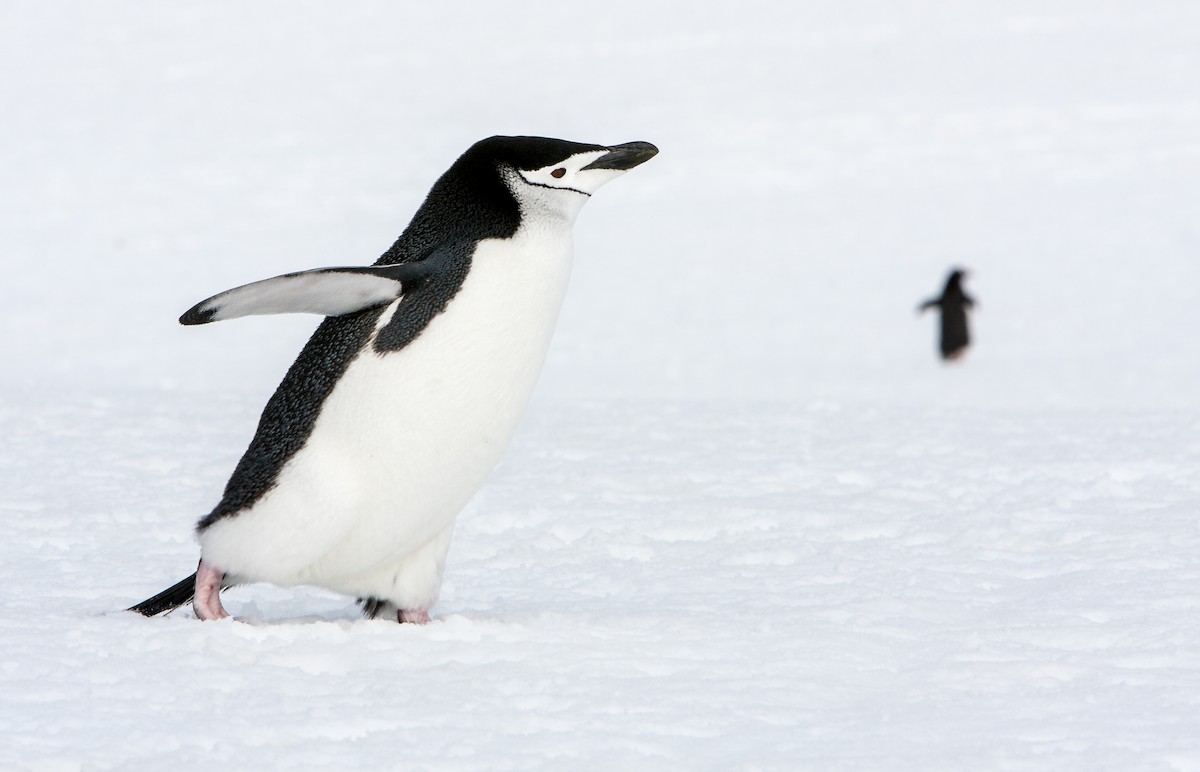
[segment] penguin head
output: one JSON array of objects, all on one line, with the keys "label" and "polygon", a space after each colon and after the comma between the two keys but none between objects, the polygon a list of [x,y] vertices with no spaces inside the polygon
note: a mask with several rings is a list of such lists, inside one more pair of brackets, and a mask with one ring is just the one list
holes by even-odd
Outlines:
[{"label": "penguin head", "polygon": [[476,142],[462,154],[435,184],[395,248],[407,253],[419,254],[446,240],[511,237],[525,221],[552,225],[569,224],[595,189],[655,156],[658,148],[644,141],[611,146],[573,142],[559,139],[524,136],[494,136]]},{"label": "penguin head", "polygon": [[492,156],[503,179],[524,213],[558,213],[572,219],[587,198],[603,185],[655,156],[659,150],[648,142],[632,142],[611,146],[588,144],[549,138],[521,136],[508,137],[498,136],[477,143],[476,148],[483,149]]},{"label": "penguin head", "polygon": [[525,184],[589,196],[601,186],[653,157],[658,151],[656,147],[647,142],[633,142],[609,147],[565,142],[558,140],[524,137],[513,137],[518,147],[538,148],[549,152],[544,153],[530,152],[527,157],[514,159],[513,167]]},{"label": "penguin head", "polygon": [[948,276],[941,296],[946,299],[957,300],[966,297],[966,292],[963,286],[963,282],[968,279],[970,275],[968,271],[959,267],[954,267]]}]

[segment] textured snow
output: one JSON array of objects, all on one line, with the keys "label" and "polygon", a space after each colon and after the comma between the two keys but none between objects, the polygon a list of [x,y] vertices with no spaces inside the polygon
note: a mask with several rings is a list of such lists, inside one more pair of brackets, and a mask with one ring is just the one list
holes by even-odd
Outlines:
[{"label": "textured snow", "polygon": [[[684,3],[494,3],[487,6],[287,3],[164,5],[121,2],[11,3],[0,8],[3,281],[0,295],[0,769],[1089,769],[1200,769],[1200,56],[1200,4],[1168,1],[742,3],[710,8]],[[236,621],[200,623],[187,612],[150,620],[120,611],[193,570],[192,523],[211,508],[251,434],[260,408],[315,323],[311,317],[256,318],[189,330],[174,319],[212,292],[292,270],[370,262],[391,243],[434,179],[469,143],[493,133],[534,133],[590,142],[654,141],[662,154],[596,195],[577,222],[576,267],[557,338],[526,421],[500,467],[460,519],[441,601],[427,627],[361,620],[349,600],[314,589],[238,588],[225,595]],[[914,313],[956,263],[971,268],[976,346],[959,367],[936,362],[934,320]]]}]

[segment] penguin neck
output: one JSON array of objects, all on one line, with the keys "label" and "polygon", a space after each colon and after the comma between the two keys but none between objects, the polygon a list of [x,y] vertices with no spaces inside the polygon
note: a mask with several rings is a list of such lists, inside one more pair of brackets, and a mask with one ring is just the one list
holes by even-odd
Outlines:
[{"label": "penguin neck", "polygon": [[495,238],[511,238],[521,226],[521,210],[511,190],[492,169],[483,174],[481,169],[456,165],[438,180],[401,235],[376,264],[391,264],[422,259],[433,250],[450,243],[469,243]]}]

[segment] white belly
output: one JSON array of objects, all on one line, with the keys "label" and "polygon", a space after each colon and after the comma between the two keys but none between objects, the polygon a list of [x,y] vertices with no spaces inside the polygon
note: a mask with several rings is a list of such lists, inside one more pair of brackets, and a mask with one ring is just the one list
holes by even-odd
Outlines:
[{"label": "white belly", "polygon": [[[480,242],[463,286],[445,309],[405,349],[380,355],[369,344],[348,368],[325,402],[306,445],[281,469],[277,485],[248,510],[213,524],[200,537],[204,559],[242,580],[324,586],[344,593],[385,598],[407,608],[428,608],[436,597],[454,519],[491,472],[514,432],[539,374],[559,311],[570,268],[570,228],[519,233],[512,239]],[[395,306],[385,311],[377,330],[389,321]]]}]

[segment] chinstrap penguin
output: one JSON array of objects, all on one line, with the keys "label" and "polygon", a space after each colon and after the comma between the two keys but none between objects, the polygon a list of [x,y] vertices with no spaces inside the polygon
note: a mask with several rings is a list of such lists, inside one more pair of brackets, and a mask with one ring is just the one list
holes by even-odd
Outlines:
[{"label": "chinstrap penguin", "polygon": [[965,293],[961,283],[968,276],[964,270],[954,269],[949,275],[941,295],[926,301],[918,307],[918,314],[935,307],[940,310],[940,336],[939,345],[941,356],[944,360],[951,361],[958,360],[965,354],[970,342],[967,311],[975,305],[973,299]]},{"label": "chinstrap penguin", "polygon": [[386,615],[403,622],[425,622],[437,598],[455,519],[494,467],[513,434],[541,368],[566,287],[572,252],[571,228],[578,211],[597,188],[656,155],[657,147],[642,141],[607,147],[548,138],[495,136],[474,144],[441,176],[398,240],[372,266],[328,268],[292,273],[234,288],[200,302],[179,319],[192,325],[256,314],[303,312],[326,315],[262,412],[255,436],[229,479],[219,504],[196,525],[202,555],[196,574],[130,609],[150,617],[192,601],[200,619],[226,618],[219,591],[234,584],[254,582],[318,586],[358,598],[367,617]]}]

